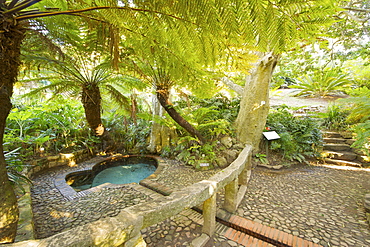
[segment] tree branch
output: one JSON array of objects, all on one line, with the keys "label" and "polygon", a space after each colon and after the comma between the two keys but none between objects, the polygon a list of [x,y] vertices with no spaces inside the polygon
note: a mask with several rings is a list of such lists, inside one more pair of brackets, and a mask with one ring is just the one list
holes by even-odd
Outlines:
[{"label": "tree branch", "polygon": [[342,9],[346,9],[344,10],[359,12],[370,13],[370,9],[355,8],[349,7],[342,7]]},{"label": "tree branch", "polygon": [[146,12],[164,15],[180,20],[194,24],[196,24],[177,16],[170,14],[163,13],[158,11],[145,9],[135,8],[126,7],[108,6],[99,6],[97,7],[93,7],[77,10],[73,10],[54,12],[39,12],[38,14],[26,15],[21,16],[14,18],[19,21],[21,20],[32,19],[36,18],[52,16],[61,15],[75,15],[79,13],[92,11],[97,10],[112,9],[125,10],[129,10],[141,12]]},{"label": "tree branch", "polygon": [[242,95],[243,93],[243,87],[235,83],[230,79],[227,77],[222,77],[221,80],[224,84],[232,90],[236,92],[237,94]]}]

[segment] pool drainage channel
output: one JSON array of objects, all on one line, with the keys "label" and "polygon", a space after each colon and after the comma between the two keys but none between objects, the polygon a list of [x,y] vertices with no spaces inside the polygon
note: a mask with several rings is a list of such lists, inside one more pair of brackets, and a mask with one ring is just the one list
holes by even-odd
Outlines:
[{"label": "pool drainage channel", "polygon": [[[233,214],[227,212],[223,210],[222,211],[225,216],[221,216],[219,213],[216,217],[216,221],[230,228],[235,229],[235,230],[246,234],[250,236],[278,247],[291,247],[291,245],[288,245],[282,242],[259,233],[249,229],[243,227],[239,225],[235,224],[228,220]],[[166,196],[170,195],[173,191],[169,188],[167,186],[161,185],[159,183],[148,180],[142,180],[139,184],[155,192],[163,195]],[[202,215],[203,211],[200,207],[192,207],[191,209]]]}]

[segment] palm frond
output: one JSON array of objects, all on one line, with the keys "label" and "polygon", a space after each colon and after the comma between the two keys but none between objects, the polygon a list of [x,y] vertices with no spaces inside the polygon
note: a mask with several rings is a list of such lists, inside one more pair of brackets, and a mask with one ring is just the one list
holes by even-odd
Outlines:
[{"label": "palm frond", "polygon": [[126,96],[120,91],[114,87],[110,85],[105,85],[102,89],[105,91],[104,96],[105,94],[108,98],[109,96],[109,100],[106,100],[107,102],[114,103],[121,107],[122,107],[127,110],[130,109],[130,98]]}]

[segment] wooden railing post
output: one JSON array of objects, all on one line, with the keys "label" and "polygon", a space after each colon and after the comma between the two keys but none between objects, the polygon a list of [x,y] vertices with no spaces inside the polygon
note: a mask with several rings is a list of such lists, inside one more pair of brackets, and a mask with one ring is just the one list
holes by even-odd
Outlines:
[{"label": "wooden railing post", "polygon": [[211,237],[214,233],[215,232],[216,220],[216,209],[217,211],[216,202],[216,193],[214,193],[210,198],[203,202],[203,214],[204,222],[202,230],[202,232],[206,234]]}]

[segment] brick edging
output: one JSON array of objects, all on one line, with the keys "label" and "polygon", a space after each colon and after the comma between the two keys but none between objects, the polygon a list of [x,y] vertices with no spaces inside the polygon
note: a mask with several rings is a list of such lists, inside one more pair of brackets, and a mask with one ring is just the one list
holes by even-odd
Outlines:
[{"label": "brick edging", "polygon": [[[248,238],[241,236],[250,235],[255,238],[262,240],[263,242],[272,244],[274,246],[304,247],[308,246],[313,247],[322,247],[324,246],[303,239],[288,233],[282,231],[244,218],[239,216],[230,214],[226,216],[225,215],[219,215],[217,216],[230,223],[233,227],[227,230],[224,234],[225,237],[236,242],[245,246],[249,246],[247,244]],[[252,232],[253,234],[249,234]]]}]

